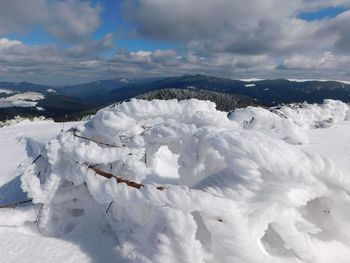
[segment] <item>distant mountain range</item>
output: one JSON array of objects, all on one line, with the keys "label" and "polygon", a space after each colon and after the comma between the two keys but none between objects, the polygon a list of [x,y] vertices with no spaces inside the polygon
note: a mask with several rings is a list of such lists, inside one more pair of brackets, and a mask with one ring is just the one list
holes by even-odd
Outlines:
[{"label": "distant mountain range", "polygon": [[42,116],[53,119],[89,109],[93,107],[93,105],[70,96],[59,93],[54,89],[49,87],[27,83],[6,83],[2,82],[0,85],[0,121],[11,119],[17,116],[29,117]]},{"label": "distant mountain range", "polygon": [[217,92],[247,96],[269,106],[273,106],[281,103],[300,102],[319,103],[328,98],[341,100],[345,102],[350,102],[350,85],[341,82],[333,81],[291,81],[284,79],[246,81],[221,78],[205,75],[185,75],[183,76],[152,79],[130,80],[126,82],[122,82],[118,79],[93,82],[86,84],[75,86],[66,87],[62,89],[65,95],[71,96],[96,105],[106,104],[124,100],[155,90],[168,89],[186,89],[190,87]]},{"label": "distant mountain range", "polygon": [[[283,103],[300,102],[319,103],[328,98],[341,100],[345,102],[350,102],[350,85],[345,83],[334,81],[290,81],[285,79],[267,80],[236,80],[225,78],[221,78],[200,74],[198,75],[188,75],[172,77],[158,78],[131,79],[123,78],[96,81],[78,85],[61,87],[57,88],[25,82],[16,83],[0,82],[0,120],[12,117],[17,114],[22,115],[24,114],[32,116],[42,115],[56,119],[62,120],[63,116],[89,110],[125,100],[147,93],[167,89],[174,89],[191,90],[186,96],[194,97],[203,96],[205,93],[200,94],[199,90],[203,90],[212,92],[230,94],[230,98],[239,97],[249,98],[250,104],[257,103],[268,106],[274,106]],[[38,101],[35,107],[2,107],[1,99],[13,96],[10,91],[15,93],[36,92],[44,95],[44,98]],[[184,96],[181,92],[176,95]],[[156,98],[160,93],[155,93]],[[172,97],[176,94],[172,91]]]}]

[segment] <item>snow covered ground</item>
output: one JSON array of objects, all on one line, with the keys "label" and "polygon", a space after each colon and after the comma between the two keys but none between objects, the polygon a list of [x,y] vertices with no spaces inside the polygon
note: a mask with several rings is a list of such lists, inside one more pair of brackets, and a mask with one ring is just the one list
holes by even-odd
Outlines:
[{"label": "snow covered ground", "polygon": [[0,88],[0,94],[12,94],[15,92],[7,89],[6,89]]},{"label": "snow covered ground", "polygon": [[53,138],[59,134],[62,128],[66,129],[77,123],[57,123],[50,120],[43,120],[37,117],[34,121],[22,120],[18,123],[16,123],[7,127],[0,128],[0,162],[1,166],[0,173],[0,185],[2,185],[12,178],[16,176],[17,167],[27,159],[33,157],[33,149],[30,148],[30,141],[33,140],[45,144],[49,139]]},{"label": "snow covered ground", "polygon": [[0,108],[17,107],[35,107],[39,101],[45,98],[46,97],[42,94],[37,92],[23,92],[25,93],[21,93],[9,96],[4,98],[0,98]]},{"label": "snow covered ground", "polygon": [[327,158],[332,159],[336,167],[343,171],[347,174],[350,173],[350,121],[345,121],[338,124],[332,127],[325,129],[313,129],[308,132],[310,140],[310,143],[306,145],[302,145],[302,147],[309,152],[318,154]]},{"label": "snow covered ground", "polygon": [[320,81],[324,82],[333,81],[339,82],[345,84],[350,84],[350,81],[339,80],[325,79],[288,79],[289,81],[296,82],[301,82],[316,81]]},{"label": "snow covered ground", "polygon": [[[318,81],[325,82],[332,81],[339,82],[345,84],[350,84],[350,81],[339,80],[325,79],[293,79],[289,78],[288,81],[295,82],[301,82]],[[267,79],[253,78],[248,78],[246,79],[239,79],[240,81],[247,82],[256,82],[264,80],[266,80]]]},{"label": "snow covered ground", "polygon": [[196,100],[182,101],[132,101],[99,111],[91,121],[65,125],[66,132],[60,133],[62,125],[49,122],[22,123],[0,129],[0,162],[3,167],[0,174],[0,200],[2,204],[33,198],[33,202],[14,208],[0,208],[0,262],[223,262],[318,262],[348,262],[350,255],[350,165],[348,159],[350,155],[350,118],[349,105],[328,99],[323,105],[298,104],[269,109],[250,107],[230,113],[216,111],[214,103]]},{"label": "snow covered ground", "polygon": [[[49,139],[54,138],[61,132],[62,128],[66,129],[78,123],[55,123],[51,121],[35,119],[36,121],[23,120],[20,122],[7,127],[0,128],[0,205],[10,203],[26,199],[27,197],[21,193],[20,184],[20,175],[25,167],[31,163],[36,150],[31,142],[33,139],[38,143],[45,144]],[[8,227],[0,227],[0,262],[50,262],[75,262],[74,259],[83,259],[79,262],[89,262],[88,257],[81,252],[78,245],[63,241],[55,238],[45,237],[36,229],[31,226],[25,226],[16,228]],[[0,212],[0,225],[6,218],[6,222],[13,222],[15,226],[18,222],[22,223],[28,215],[30,220],[37,215],[38,208],[32,209],[26,214],[27,206],[23,209],[8,209]],[[64,253],[57,253],[57,249],[66,252]]]}]

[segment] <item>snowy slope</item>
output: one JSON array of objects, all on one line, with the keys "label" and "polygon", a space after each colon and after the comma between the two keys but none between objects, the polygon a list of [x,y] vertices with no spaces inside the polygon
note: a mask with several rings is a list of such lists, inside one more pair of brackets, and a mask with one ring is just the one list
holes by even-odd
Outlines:
[{"label": "snowy slope", "polygon": [[29,141],[34,140],[37,142],[46,143],[49,139],[53,138],[59,134],[62,128],[67,129],[76,123],[67,123],[63,125],[62,123],[56,123],[52,121],[35,119],[37,120],[35,121],[24,120],[16,124],[6,127],[0,128],[0,161],[1,165],[0,174],[0,185],[5,183],[16,175],[16,168],[29,157],[32,157],[37,153],[33,153]]},{"label": "snowy slope", "polygon": [[14,91],[6,89],[0,88],[0,94],[10,94],[14,93]]},{"label": "snowy slope", "polygon": [[[17,154],[16,147],[27,146],[27,151],[19,150],[17,165],[23,160],[20,168],[10,167],[2,180],[3,199],[32,198],[34,205],[29,204],[12,209],[0,209],[0,242],[0,260],[6,262],[103,262],[316,262],[347,262],[350,255],[350,196],[349,165],[345,156],[349,156],[349,106],[337,101],[327,100],[321,105],[297,104],[269,109],[250,107],[227,114],[216,110],[213,103],[206,101],[132,101],[98,111],[95,118],[57,136],[57,124],[47,123],[47,129],[38,130],[39,124],[23,124],[0,129],[0,138],[9,138],[9,142],[2,142],[0,152],[13,157]],[[29,136],[35,136],[36,140],[27,139],[25,144],[19,144],[14,135],[22,130]],[[13,158],[2,157],[2,163],[13,162]],[[45,144],[49,137],[54,138]]]},{"label": "snowy slope", "polygon": [[[11,203],[15,201],[21,201],[27,198],[20,189],[20,180],[19,175],[23,173],[23,169],[32,162],[32,158],[35,154],[35,148],[31,148],[32,141],[45,144],[49,139],[54,138],[59,134],[62,128],[66,129],[78,123],[66,123],[64,124],[46,120],[37,120],[33,121],[23,120],[21,122],[7,127],[0,128],[0,204]],[[89,257],[81,252],[78,245],[67,242],[55,238],[45,237],[39,233],[37,229],[32,227],[19,227],[15,229],[2,227],[0,230],[0,262],[75,262],[79,259],[82,262],[88,262]],[[24,209],[8,209],[0,213],[0,224],[12,222],[15,225],[23,223],[23,221],[30,220],[38,214],[38,208],[25,207]],[[58,249],[67,253],[57,253]]]},{"label": "snowy slope", "polygon": [[332,159],[336,167],[348,174],[350,171],[350,163],[349,159],[350,155],[350,138],[349,134],[350,128],[350,121],[345,121],[326,129],[314,129],[307,131],[310,139],[310,143],[306,145],[302,145],[302,148],[312,153],[312,152],[317,153],[322,156]]},{"label": "snowy slope", "polygon": [[0,98],[0,108],[19,107],[35,107],[39,101],[44,99],[45,98],[44,94],[36,92],[23,92],[25,93],[21,93],[9,96],[4,98]]}]

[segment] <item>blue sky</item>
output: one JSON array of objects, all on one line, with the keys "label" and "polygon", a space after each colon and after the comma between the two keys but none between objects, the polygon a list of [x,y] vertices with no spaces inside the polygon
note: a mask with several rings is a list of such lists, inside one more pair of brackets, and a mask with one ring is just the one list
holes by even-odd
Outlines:
[{"label": "blue sky", "polygon": [[[132,31],[136,29],[135,25],[129,22],[124,19],[121,10],[122,0],[102,0],[104,1],[95,0],[91,2],[96,5],[101,5],[103,9],[101,16],[102,23],[100,28],[91,36],[98,40],[108,33],[113,32],[116,34],[115,43],[118,47],[127,49],[131,51],[146,50],[154,51],[158,49],[170,49],[175,48],[179,45],[176,42],[168,41],[153,40],[149,38],[144,38],[132,35]],[[40,26],[36,26],[24,34],[8,34],[8,37],[16,38],[27,44],[34,45],[39,45],[49,43],[55,43],[60,44],[59,39],[56,39],[49,34]],[[348,8],[342,7],[328,7],[316,11],[302,12],[297,17],[306,21],[313,21],[332,18],[348,10]]]},{"label": "blue sky", "polygon": [[176,45],[173,43],[162,41],[155,41],[151,39],[146,39],[134,36],[130,36],[132,31],[136,29],[134,25],[126,21],[123,18],[121,9],[122,1],[118,0],[110,0],[98,1],[94,0],[93,3],[102,5],[103,11],[101,16],[102,20],[102,25],[94,34],[94,38],[102,38],[106,34],[110,32],[115,32],[116,36],[115,44],[119,47],[127,49],[130,51],[136,51],[142,49],[147,50],[154,51],[158,49],[165,49],[174,48]]},{"label": "blue sky", "polygon": [[13,0],[0,2],[0,81],[19,81],[26,80],[40,83],[67,84],[114,77],[140,77],[203,73],[234,78],[258,77],[263,78],[324,78],[350,80],[350,33],[348,25],[350,21],[350,0],[310,0],[291,1],[273,0],[266,2],[259,0],[224,0],[220,1],[204,0],[32,0],[30,6],[26,0]]},{"label": "blue sky", "polygon": [[[176,44],[177,43],[157,40],[147,39],[132,35],[132,31],[135,30],[135,26],[131,23],[128,22],[123,19],[121,11],[121,5],[122,1],[118,0],[105,0],[101,1],[95,0],[90,2],[94,5],[99,5],[102,7],[101,18],[101,25],[90,37],[97,40],[109,33],[115,33],[115,38],[114,42],[116,46],[130,50],[128,51],[147,50],[154,51],[158,49],[163,49],[176,48]],[[23,33],[10,33],[4,36],[19,40],[26,44],[33,45],[41,45],[49,43],[54,43],[60,45],[65,44],[58,39],[46,32],[42,26],[38,25]]]},{"label": "blue sky", "polygon": [[326,8],[323,8],[319,10],[315,11],[303,12],[299,15],[299,18],[308,21],[315,21],[324,19],[328,19],[333,18],[344,12],[348,10],[348,8],[344,7],[330,7]]}]

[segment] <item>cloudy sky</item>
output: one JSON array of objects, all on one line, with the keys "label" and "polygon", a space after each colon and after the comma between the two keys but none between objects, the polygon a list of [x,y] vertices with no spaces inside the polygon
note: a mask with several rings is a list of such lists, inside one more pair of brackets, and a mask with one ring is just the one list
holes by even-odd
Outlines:
[{"label": "cloudy sky", "polygon": [[163,76],[202,73],[232,78],[293,78],[350,80],[350,0],[101,0],[2,0],[0,4],[0,81],[29,81],[37,83],[56,85],[73,84],[93,80],[120,77],[136,77]]}]

